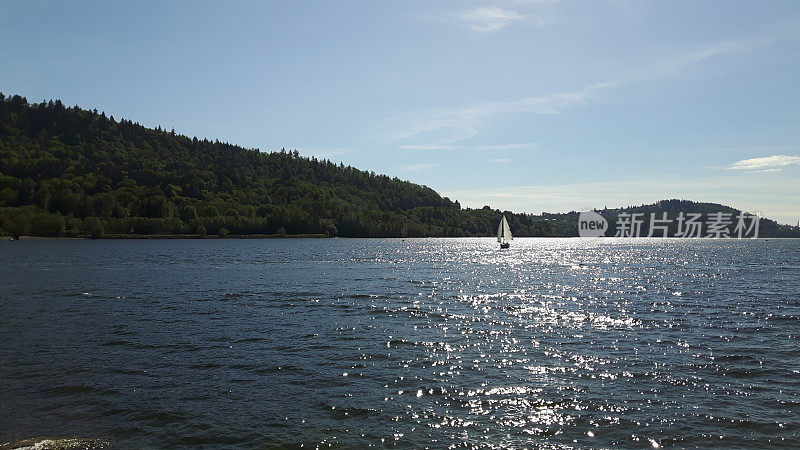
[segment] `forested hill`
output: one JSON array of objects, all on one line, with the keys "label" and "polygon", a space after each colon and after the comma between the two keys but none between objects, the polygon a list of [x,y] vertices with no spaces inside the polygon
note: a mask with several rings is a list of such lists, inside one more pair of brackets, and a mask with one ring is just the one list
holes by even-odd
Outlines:
[{"label": "forested hill", "polygon": [[[59,100],[30,104],[24,97],[0,95],[0,234],[54,236],[153,234],[249,235],[258,234],[316,234],[353,237],[484,236],[494,234],[502,212],[489,209],[462,209],[458,203],[443,197],[427,187],[320,159],[299,157],[298,151],[266,153],[226,143],[186,137],[161,129],[150,129],[129,120],[117,120],[102,113],[64,106]],[[542,236],[551,234],[548,222],[532,215],[506,213],[516,236]]]}]

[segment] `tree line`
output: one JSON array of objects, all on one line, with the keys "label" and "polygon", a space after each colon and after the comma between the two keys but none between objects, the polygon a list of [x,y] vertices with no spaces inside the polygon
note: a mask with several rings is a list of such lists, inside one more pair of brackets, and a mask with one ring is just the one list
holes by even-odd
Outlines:
[{"label": "tree line", "polygon": [[[127,119],[118,120],[99,111],[64,106],[59,100],[31,104],[22,96],[6,96],[0,93],[0,234],[48,236],[84,236],[176,234],[199,235],[286,235],[309,234],[350,237],[486,236],[494,234],[502,212],[488,207],[477,209],[463,208],[458,204],[428,187],[321,159],[301,157],[296,150],[267,153],[223,142],[192,138],[159,128],[151,129]],[[517,236],[551,236],[550,223],[533,215],[504,212]]]},{"label": "tree line", "polygon": [[[158,235],[313,235],[352,237],[433,237],[490,236],[495,234],[501,215],[505,214],[515,236],[578,236],[578,212],[531,215],[483,207],[478,209],[466,208],[426,186],[316,158],[302,157],[295,149],[268,153],[214,140],[192,138],[159,128],[151,129],[127,119],[118,120],[99,111],[64,106],[60,100],[29,103],[25,97],[0,95],[0,235],[71,236]],[[722,212],[737,215],[738,210],[721,205],[680,200],[664,200],[653,204],[597,211],[609,222],[612,235],[619,212],[641,213],[647,229],[651,213],[667,213],[671,219],[680,213]],[[800,237],[800,228],[760,219],[761,237]]]}]

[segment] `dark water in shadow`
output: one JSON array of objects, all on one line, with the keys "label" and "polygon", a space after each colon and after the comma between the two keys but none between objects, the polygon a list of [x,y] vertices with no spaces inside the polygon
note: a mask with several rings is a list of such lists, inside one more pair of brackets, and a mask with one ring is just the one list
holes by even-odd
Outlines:
[{"label": "dark water in shadow", "polygon": [[422,447],[476,446],[629,447],[673,446],[684,447],[800,446],[800,240],[736,241],[517,239],[510,250],[499,251],[492,239],[333,240],[93,241],[0,241],[0,443],[38,436],[79,436],[108,440],[119,448],[354,446]]}]

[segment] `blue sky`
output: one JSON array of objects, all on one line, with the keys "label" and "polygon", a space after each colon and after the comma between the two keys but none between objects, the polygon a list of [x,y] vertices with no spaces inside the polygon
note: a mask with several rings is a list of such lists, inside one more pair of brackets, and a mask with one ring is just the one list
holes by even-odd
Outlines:
[{"label": "blue sky", "polygon": [[719,202],[794,224],[800,217],[800,7],[799,1],[594,1],[521,0],[515,1],[168,2],[0,1],[0,92],[25,95],[32,101],[53,98],[193,136],[217,139],[268,151],[286,148],[425,184],[469,207],[485,206],[535,213],[650,203],[667,197]]}]

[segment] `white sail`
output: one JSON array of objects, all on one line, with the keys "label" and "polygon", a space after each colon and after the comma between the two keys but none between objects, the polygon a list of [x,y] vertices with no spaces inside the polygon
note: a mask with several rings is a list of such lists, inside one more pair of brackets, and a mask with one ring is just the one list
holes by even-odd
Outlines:
[{"label": "white sail", "polygon": [[505,219],[504,215],[501,221],[498,226],[497,236],[497,240],[498,242],[502,242],[503,238],[503,223]]},{"label": "white sail", "polygon": [[510,228],[506,219],[504,215],[503,215],[500,223],[498,227],[498,234],[497,238],[498,242],[503,242],[512,240],[513,238]]}]

